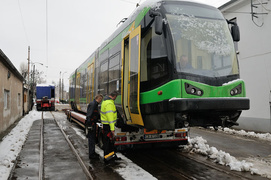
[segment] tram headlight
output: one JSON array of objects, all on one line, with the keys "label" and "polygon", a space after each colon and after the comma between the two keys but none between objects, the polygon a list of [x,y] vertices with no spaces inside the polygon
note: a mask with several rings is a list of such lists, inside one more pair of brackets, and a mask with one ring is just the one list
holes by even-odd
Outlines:
[{"label": "tram headlight", "polygon": [[194,95],[196,91],[193,87],[191,90],[192,95],[193,93]]},{"label": "tram headlight", "polygon": [[203,90],[200,89],[194,86],[187,83],[185,83],[185,89],[187,94],[197,95],[198,96],[202,96],[203,94]]},{"label": "tram headlight", "polygon": [[237,95],[242,93],[242,84],[240,84],[234,88],[230,90],[230,95],[233,96]]}]

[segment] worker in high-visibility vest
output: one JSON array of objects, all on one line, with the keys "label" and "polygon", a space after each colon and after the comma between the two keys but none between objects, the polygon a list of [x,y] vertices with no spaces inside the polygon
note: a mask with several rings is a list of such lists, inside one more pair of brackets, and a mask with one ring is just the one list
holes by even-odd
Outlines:
[{"label": "worker in high-visibility vest", "polygon": [[116,107],[114,103],[114,100],[117,98],[118,92],[114,91],[115,92],[110,93],[110,95],[105,97],[104,100],[101,105],[101,121],[103,125],[104,145],[104,160],[106,163],[110,161],[111,160],[117,160],[121,159],[117,157],[114,149],[115,125],[115,124],[117,120],[117,114]]}]

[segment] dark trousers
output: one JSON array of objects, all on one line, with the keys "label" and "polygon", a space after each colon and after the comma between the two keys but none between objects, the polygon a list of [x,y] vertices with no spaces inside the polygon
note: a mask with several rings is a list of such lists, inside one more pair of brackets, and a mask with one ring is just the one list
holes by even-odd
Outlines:
[{"label": "dark trousers", "polygon": [[95,152],[96,135],[96,126],[95,124],[92,128],[94,129],[90,131],[89,130],[88,137],[89,151],[89,156],[93,155]]},{"label": "dark trousers", "polygon": [[111,132],[110,130],[110,126],[106,124],[103,124],[103,133],[104,139],[103,137],[104,145],[104,156],[105,156],[113,152],[115,148],[114,147],[114,142],[113,140],[109,140],[111,139],[106,135]]}]

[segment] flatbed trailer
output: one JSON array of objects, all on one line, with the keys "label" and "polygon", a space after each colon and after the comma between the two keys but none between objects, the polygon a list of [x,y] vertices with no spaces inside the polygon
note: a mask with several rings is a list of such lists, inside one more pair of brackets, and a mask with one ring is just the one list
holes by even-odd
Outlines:
[{"label": "flatbed trailer", "polygon": [[[162,147],[176,147],[180,145],[185,145],[188,141],[188,128],[182,128],[171,130],[156,130],[148,131],[144,128],[135,128],[134,131],[130,131],[130,129],[126,131],[125,127],[121,128],[115,127],[115,148],[118,150],[122,150],[134,148],[139,148]],[[67,120],[75,122],[84,129],[86,134],[89,132],[86,126],[86,115],[72,110],[66,110]],[[103,125],[99,121],[96,125],[96,141],[99,147],[103,148],[103,133],[102,135]]]}]

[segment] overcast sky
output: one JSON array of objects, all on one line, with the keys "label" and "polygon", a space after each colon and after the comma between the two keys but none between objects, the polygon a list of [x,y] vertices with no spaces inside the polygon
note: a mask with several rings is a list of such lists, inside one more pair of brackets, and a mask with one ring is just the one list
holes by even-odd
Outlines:
[{"label": "overcast sky", "polygon": [[[142,3],[145,0],[53,0],[0,0],[0,48],[20,72],[20,64],[23,62],[27,63],[28,49],[30,45],[30,61],[35,62],[44,63],[44,66],[37,63],[35,65],[40,71],[44,71],[47,76],[47,83],[58,82],[60,77],[60,70],[62,73],[61,77],[64,78],[65,85],[67,90],[69,75],[97,49],[105,39],[109,37],[116,29],[116,26],[122,18],[128,17],[134,10],[138,2]],[[200,0],[198,1],[218,7],[228,1],[226,0]],[[48,40],[46,37],[46,4],[47,2],[48,36]],[[48,41],[48,54],[46,51],[47,39]]]}]

